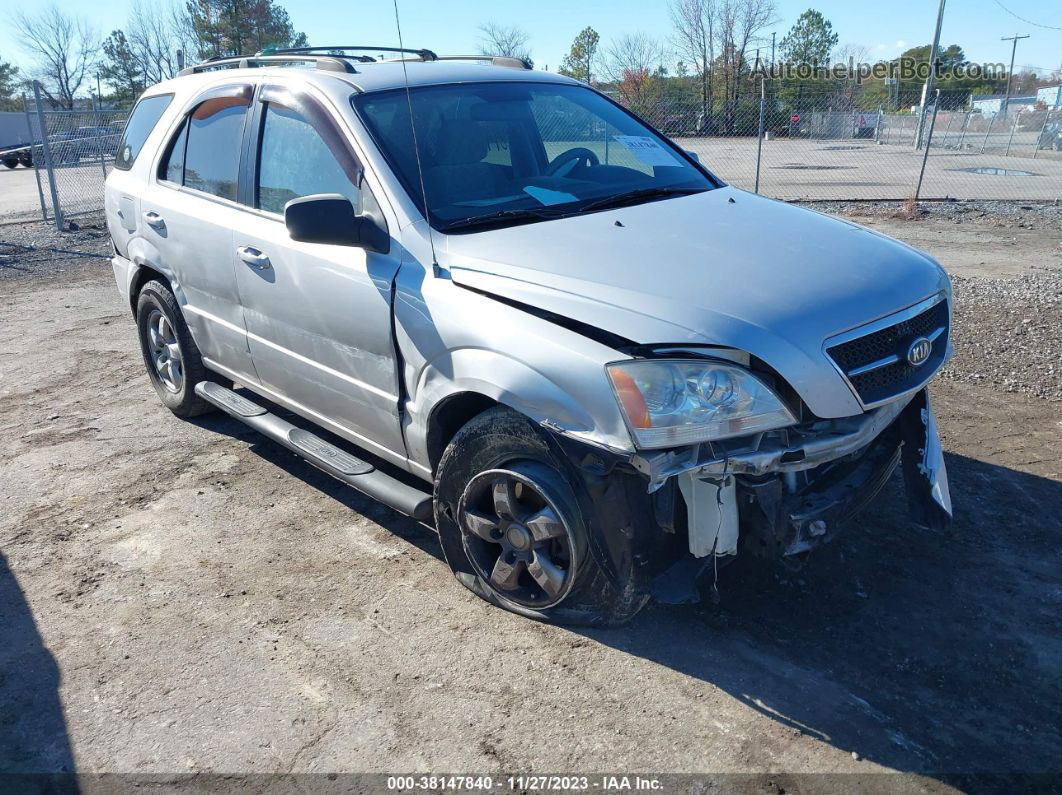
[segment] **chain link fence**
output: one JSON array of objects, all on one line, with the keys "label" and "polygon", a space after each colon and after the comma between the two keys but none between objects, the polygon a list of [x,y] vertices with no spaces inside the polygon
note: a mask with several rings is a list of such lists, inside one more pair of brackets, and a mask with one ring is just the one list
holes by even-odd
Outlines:
[{"label": "chain link fence", "polygon": [[111,169],[128,112],[124,109],[56,110],[46,109],[38,90],[31,101],[24,100],[32,143],[30,148],[32,164],[37,173],[38,190],[43,218],[61,229],[66,228],[70,220],[86,214],[97,213],[103,208],[104,182]]},{"label": "chain link fence", "polygon": [[773,92],[768,82],[761,94],[727,101],[727,110],[705,113],[702,104],[661,100],[651,103],[625,102],[623,97],[616,97],[733,185],[784,200],[905,200],[918,193],[924,199],[955,199],[1053,201],[1062,198],[1062,109],[1013,105],[1009,110],[991,114],[971,109],[968,95],[942,96],[922,114],[917,102],[901,110],[895,99],[891,110],[884,103],[868,105],[839,93]]},{"label": "chain link fence", "polygon": [[[1062,108],[1015,105],[991,114],[972,108],[967,95],[940,95],[923,116],[917,101],[868,103],[866,97],[788,89],[774,91],[767,82],[758,93],[709,104],[671,99],[617,98],[733,185],[782,200],[904,200],[916,195],[924,199],[950,199],[1056,201],[1062,198]],[[70,219],[103,209],[103,182],[110,171],[128,110],[46,110],[38,96],[26,106],[43,218],[64,229]],[[585,139],[609,159],[623,158],[626,150],[611,143],[605,131],[586,131]]]}]

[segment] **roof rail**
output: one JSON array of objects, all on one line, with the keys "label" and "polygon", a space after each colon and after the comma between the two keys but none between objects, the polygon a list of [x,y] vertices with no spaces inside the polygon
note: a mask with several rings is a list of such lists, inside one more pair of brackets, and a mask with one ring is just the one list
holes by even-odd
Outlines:
[{"label": "roof rail", "polygon": [[416,55],[422,61],[433,61],[438,60],[438,56],[432,51],[427,49],[418,49],[400,48],[381,46],[342,45],[344,46],[322,46],[287,48],[279,48],[270,50],[268,54],[310,54],[333,55],[337,57],[348,57],[363,61],[371,62],[377,60],[367,56],[346,56],[342,54],[347,51],[354,51],[378,53],[392,53]]},{"label": "roof rail", "polygon": [[467,60],[489,62],[495,66],[521,69],[526,70],[532,70],[533,66],[530,61],[521,58],[509,56],[487,55],[448,55],[444,56],[437,56],[436,60],[445,61],[452,61]]},{"label": "roof rail", "polygon": [[342,56],[332,57],[312,55],[269,55],[222,57],[214,57],[203,62],[184,68],[178,72],[178,77],[223,68],[251,68],[289,63],[313,63],[318,70],[345,73],[356,73],[354,67]]}]

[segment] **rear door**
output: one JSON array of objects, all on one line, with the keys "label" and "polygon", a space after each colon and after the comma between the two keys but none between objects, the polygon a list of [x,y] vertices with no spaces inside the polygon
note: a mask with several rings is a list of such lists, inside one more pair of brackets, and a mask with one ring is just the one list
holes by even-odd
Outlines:
[{"label": "rear door", "polygon": [[245,212],[237,202],[241,152],[254,87],[246,82],[216,87],[197,97],[174,127],[140,207],[144,235],[166,270],[174,275],[180,303],[194,339],[208,365],[249,384],[257,382],[249,351],[233,260],[233,229]]},{"label": "rear door", "polygon": [[357,212],[368,211],[382,216],[342,122],[319,99],[304,90],[265,86],[259,95],[245,155],[247,195],[241,198],[253,209],[238,218],[233,244],[237,283],[243,304],[251,356],[263,386],[338,432],[379,451],[405,455],[398,413],[398,376],[392,338],[391,309],[392,283],[400,263],[395,254],[379,254],[355,247],[293,242],[283,221],[284,204],[293,198],[320,193],[338,193],[350,198]]}]

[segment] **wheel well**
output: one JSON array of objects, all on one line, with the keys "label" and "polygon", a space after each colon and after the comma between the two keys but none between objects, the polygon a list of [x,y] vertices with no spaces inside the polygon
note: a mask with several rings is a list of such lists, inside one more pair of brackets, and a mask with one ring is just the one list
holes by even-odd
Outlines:
[{"label": "wheel well", "polygon": [[129,301],[132,312],[136,316],[138,298],[140,291],[147,282],[154,280],[158,280],[164,285],[169,285],[169,280],[161,273],[147,266],[141,266],[138,270],[130,289]]},{"label": "wheel well", "polygon": [[433,410],[429,419],[426,442],[430,464],[433,474],[447,446],[454,436],[466,423],[479,414],[499,404],[493,399],[479,393],[465,392],[448,397]]}]

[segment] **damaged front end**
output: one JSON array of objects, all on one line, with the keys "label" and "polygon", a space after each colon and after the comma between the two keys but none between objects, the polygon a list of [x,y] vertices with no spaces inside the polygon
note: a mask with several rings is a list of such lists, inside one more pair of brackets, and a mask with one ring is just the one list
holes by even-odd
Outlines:
[{"label": "damaged front end", "polygon": [[921,527],[938,530],[947,526],[952,512],[946,469],[928,391],[924,389],[851,418],[812,421],[746,438],[694,445],[686,449],[635,454],[624,466],[603,468],[602,460],[592,455],[579,461],[585,481],[597,482],[591,490],[599,527],[619,527],[619,532],[594,534],[601,552],[619,577],[667,604],[698,601],[697,579],[706,568],[740,554],[798,564],[805,554],[833,538],[878,495],[898,466],[902,465],[911,520]]}]

